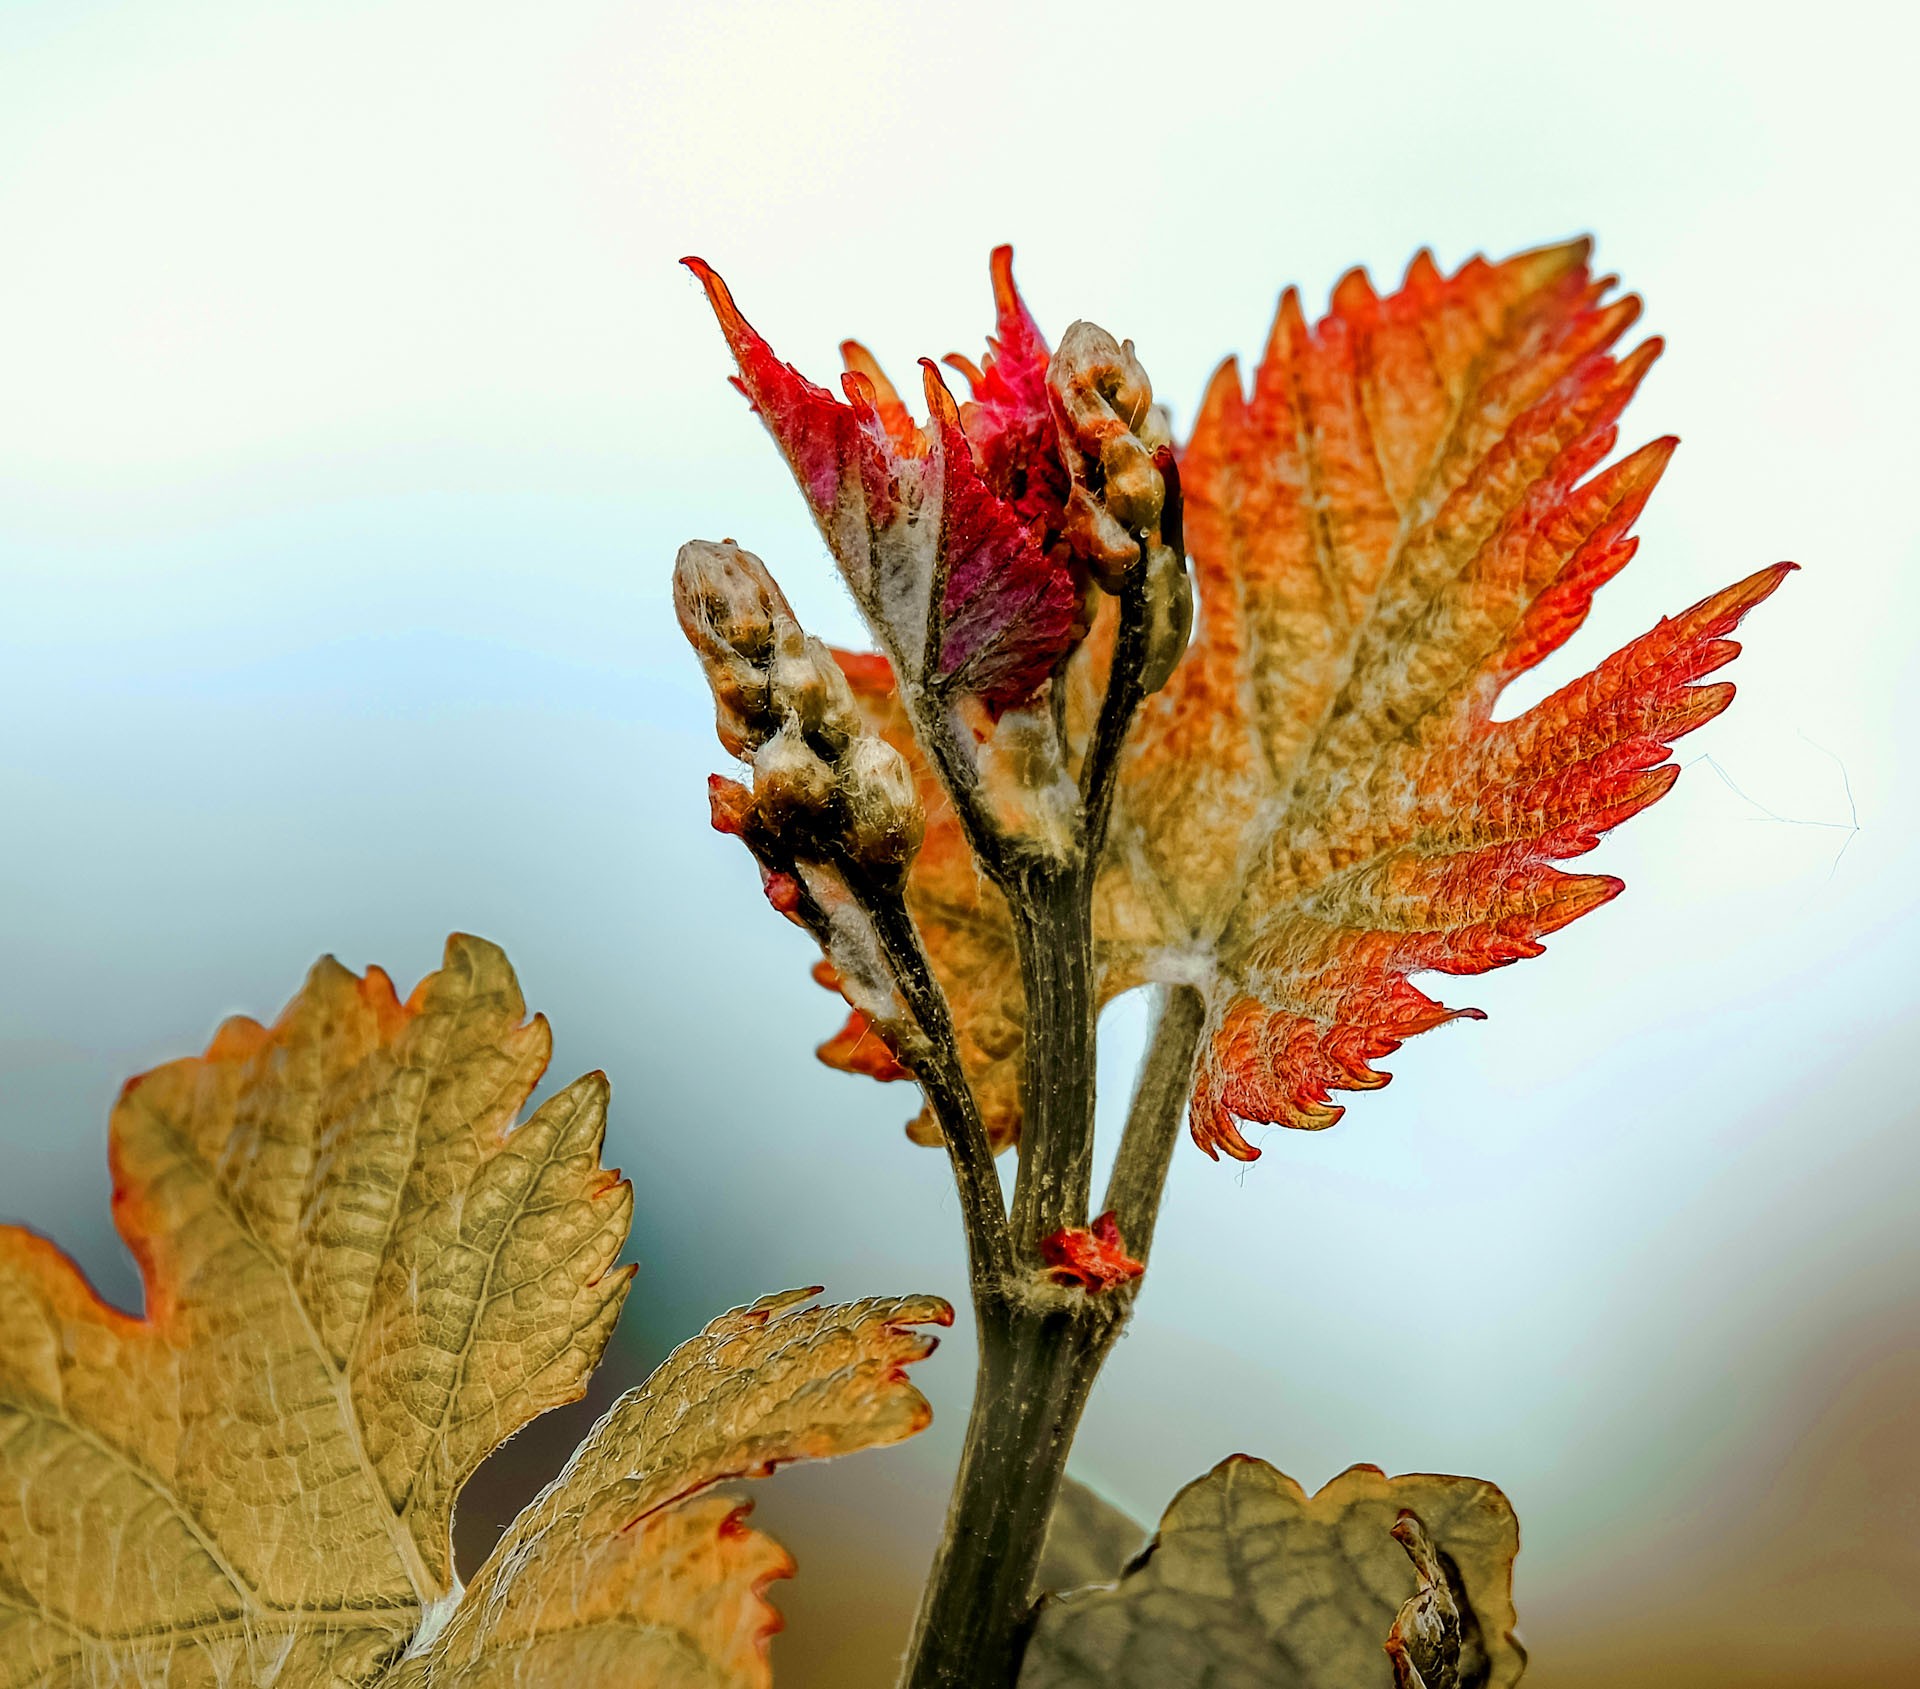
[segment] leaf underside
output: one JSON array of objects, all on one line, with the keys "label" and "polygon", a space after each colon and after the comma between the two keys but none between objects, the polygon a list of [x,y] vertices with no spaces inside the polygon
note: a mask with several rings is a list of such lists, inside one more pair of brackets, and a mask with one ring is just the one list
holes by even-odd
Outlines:
[{"label": "leaf underside", "polygon": [[1264,1462],[1236,1455],[1184,1490],[1171,1503],[1150,1546],[1114,1584],[1043,1601],[1023,1666],[1020,1689],[1163,1689],[1204,1684],[1210,1689],[1395,1689],[1395,1669],[1386,1646],[1418,1581],[1393,1530],[1404,1511],[1417,1516],[1443,1560],[1461,1631],[1453,1658],[1457,1689],[1511,1689],[1523,1672],[1526,1657],[1512,1634],[1511,1564],[1519,1542],[1513,1514],[1497,1488],[1474,1480],[1425,1475],[1388,1478],[1373,1466],[1352,1467],[1312,1497]]},{"label": "leaf underside", "polygon": [[[1726,708],[1733,687],[1700,681],[1738,654],[1729,633],[1791,567],[1770,567],[1668,620],[1512,721],[1493,719],[1502,689],[1562,645],[1585,620],[1594,593],[1633,557],[1632,527],[1675,445],[1662,439],[1610,464],[1620,413],[1659,351],[1657,341],[1614,355],[1639,306],[1590,274],[1583,242],[1440,274],[1423,254],[1389,298],[1352,272],[1314,327],[1288,291],[1249,390],[1231,361],[1216,374],[1179,462],[1200,608],[1196,638],[1166,688],[1149,700],[1127,755],[1095,902],[1102,1000],[1145,982],[1198,984],[1209,1017],[1190,1125],[1207,1153],[1253,1157],[1240,1122],[1323,1128],[1342,1115],[1331,1094],[1386,1084],[1377,1063],[1413,1034],[1479,1011],[1448,1008],[1410,982],[1421,972],[1474,974],[1540,953],[1544,937],[1617,894],[1619,881],[1558,867],[1666,792],[1676,777],[1669,746]],[[929,828],[909,896],[961,1025],[977,1028],[963,1054],[997,1143],[1017,1136],[1023,1012],[1007,910],[976,871],[922,762]],[[844,658],[871,727],[912,748],[884,661]],[[1082,748],[1094,711],[1102,644],[1096,636],[1066,668],[1069,733]],[[846,1060],[867,1031],[857,1019],[822,1052],[830,1062],[892,1078],[877,1061]]]}]

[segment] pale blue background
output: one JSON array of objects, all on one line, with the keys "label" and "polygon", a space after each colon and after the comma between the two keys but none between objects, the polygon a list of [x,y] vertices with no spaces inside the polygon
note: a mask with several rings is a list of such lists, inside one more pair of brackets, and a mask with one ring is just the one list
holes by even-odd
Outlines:
[{"label": "pale blue background", "polygon": [[[133,1285],[106,1218],[103,1119],[122,1077],[199,1045],[225,1012],[273,1013],[321,950],[416,979],[457,926],[503,941],[557,1032],[556,1075],[604,1065],[616,1081],[614,1154],[636,1180],[638,1280],[614,1382],[726,1305],[778,1285],[961,1291],[956,1221],[942,1162],[899,1137],[910,1097],[818,1069],[809,1049],[836,1021],[801,937],[763,909],[744,852],[706,831],[703,777],[724,762],[667,602],[677,543],[730,533],[765,554],[818,632],[857,635],[791,485],[739,399],[682,252],[710,257],[781,351],[822,375],[856,332],[893,368],[983,339],[988,247],[1012,238],[1033,309],[1054,332],[1081,314],[1131,336],[1183,423],[1218,356],[1258,350],[1279,285],[1297,279],[1314,307],[1353,261],[1387,283],[1422,242],[1448,263],[1592,229],[1673,347],[1628,419],[1627,439],[1684,435],[1636,564],[1529,697],[1711,589],[1783,555],[1807,566],[1752,622],[1736,710],[1681,749],[1706,765],[1592,860],[1631,888],[1530,965],[1453,988],[1493,1018],[1417,1041],[1330,1135],[1275,1134],[1250,1170],[1179,1158],[1151,1286],[1086,1424],[1084,1468],[1144,1515],[1221,1454],[1246,1448],[1317,1484],[1350,1461],[1484,1473],[1509,1489],[1526,1525],[1519,1594],[1541,1684],[1887,1684],[1914,1658],[1916,1311],[1911,630],[1916,601],[1911,26],[1890,6],[1368,6],[124,5],[0,5],[0,1029],[0,1210],[59,1235],[115,1296]],[[788,1687],[882,1683],[934,1525],[969,1380],[965,1332],[924,1371],[941,1423],[914,1447],[775,1481],[762,1508],[803,1561],[779,1655]],[[1113,1012],[1109,1091],[1123,1087],[1140,1017]],[[558,1450],[530,1437],[506,1489],[550,1471]]]}]

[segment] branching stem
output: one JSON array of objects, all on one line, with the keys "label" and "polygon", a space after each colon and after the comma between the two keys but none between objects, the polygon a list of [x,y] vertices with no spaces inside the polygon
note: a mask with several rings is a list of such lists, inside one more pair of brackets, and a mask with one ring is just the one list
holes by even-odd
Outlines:
[{"label": "branching stem", "polygon": [[[1065,1289],[1030,1267],[1007,1295],[976,1299],[980,1356],[974,1403],[940,1551],[924,1591],[902,1689],[1014,1689],[1031,1618],[1039,1556],[1077,1426],[1100,1368],[1125,1326],[1139,1284],[1099,1293]],[[1129,1250],[1144,1260],[1173,1146],[1187,1099],[1186,1085],[1205,1019],[1201,994],[1184,986],[1167,995],[1136,1090],[1108,1204],[1135,1216],[1120,1222]]]},{"label": "branching stem", "polygon": [[[1128,577],[1107,690],[1082,769],[1076,847],[1058,856],[1012,845],[987,812],[974,768],[943,712],[922,698],[918,727],[983,867],[1006,893],[1019,953],[1026,1008],[1021,1159],[1010,1214],[1011,1273],[997,1283],[974,1276],[980,1373],[942,1544],[925,1589],[902,1681],[903,1689],[1014,1689],[1030,1623],[1038,1559],[1077,1425],[1101,1365],[1126,1324],[1138,1284],[1096,1291],[1055,1282],[1040,1247],[1051,1233],[1088,1224],[1094,1120],[1096,1011],[1092,924],[1093,888],[1128,732],[1142,699],[1146,640],[1145,571]],[[1142,1259],[1151,1236],[1204,1016],[1198,992],[1184,988],[1168,995],[1131,1112],[1108,1205],[1120,1208],[1122,1241]],[[962,1189],[971,1237],[973,1204]]]},{"label": "branching stem", "polygon": [[917,1057],[915,1071],[940,1124],[954,1173],[968,1245],[971,1290],[976,1306],[1012,1276],[1014,1261],[1004,1201],[991,1144],[970,1085],[960,1063],[958,1043],[946,995],[934,973],[918,931],[898,892],[861,887],[859,893],[901,994],[927,1042],[926,1052]]}]

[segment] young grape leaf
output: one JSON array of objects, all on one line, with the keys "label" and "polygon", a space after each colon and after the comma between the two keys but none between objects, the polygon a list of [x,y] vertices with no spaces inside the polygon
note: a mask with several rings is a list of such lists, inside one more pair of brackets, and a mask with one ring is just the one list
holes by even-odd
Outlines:
[{"label": "young grape leaf", "polygon": [[1512,1634],[1511,1564],[1518,1547],[1517,1523],[1501,1492],[1483,1482],[1424,1474],[1389,1479],[1374,1466],[1352,1467],[1313,1496],[1263,1461],[1235,1455],[1180,1492],[1169,1506],[1153,1541],[1114,1584],[1043,1601],[1022,1669],[1021,1689],[1323,1689],[1394,1689],[1397,1670],[1386,1639],[1399,1634],[1402,1605],[1420,1592],[1396,1531],[1406,1513],[1415,1516],[1445,1579],[1457,1626],[1450,1653],[1456,1689],[1511,1689],[1523,1672],[1526,1657]]},{"label": "young grape leaf", "polygon": [[776,1295],[718,1318],[615,1404],[549,1488],[511,1525],[431,1647],[394,1678],[393,1689],[502,1689],[527,1684],[703,1689],[765,1684],[765,1643],[780,1621],[760,1595],[768,1581],[791,1574],[791,1562],[766,1538],[739,1525],[745,1509],[722,1498],[689,1499],[726,1478],[761,1476],[787,1461],[827,1457],[903,1439],[926,1426],[931,1411],[903,1370],[934,1347],[917,1326],[952,1318],[944,1302],[926,1297],[818,1307],[803,1290]]},{"label": "young grape leaf", "polygon": [[929,425],[919,428],[864,348],[848,342],[842,401],[783,362],[740,312],[723,280],[699,258],[684,260],[703,285],[737,363],[737,384],[773,434],[863,614],[916,685],[1001,706],[1023,702],[1050,674],[1078,634],[1080,588],[1034,500],[1041,484],[1008,486],[1000,463],[1013,440],[1052,430],[1044,399],[1045,345],[1012,290],[1009,253],[995,268],[999,337],[974,379],[976,397],[963,417],[932,362],[922,360]]},{"label": "young grape leaf", "polygon": [[[0,1689],[499,1683],[565,1619],[582,1651],[577,1689],[631,1682],[625,1671],[586,1669],[602,1630],[668,1636],[684,1682],[762,1685],[771,1615],[759,1591],[787,1568],[781,1552],[738,1524],[739,1509],[691,1495],[720,1478],[909,1434],[927,1410],[900,1370],[929,1346],[909,1325],[946,1316],[935,1300],[801,1311],[779,1301],[723,1319],[617,1407],[556,1489],[598,1530],[517,1533],[460,1599],[449,1530],[457,1490],[483,1457],[541,1411],[579,1397],[617,1318],[632,1271],[614,1266],[631,1218],[631,1187],[599,1162],[608,1087],[590,1074],[513,1126],[549,1055],[546,1022],[528,1019],[510,966],[492,944],[456,936],[443,966],[402,1003],[377,968],[361,979],[327,959],[274,1027],[230,1020],[202,1056],[161,1067],[126,1086],[111,1122],[116,1221],[142,1268],[147,1314],[135,1319],[101,1303],[59,1250],[23,1228],[0,1227]],[[621,1463],[650,1488],[621,1490]]]},{"label": "young grape leaf", "polygon": [[[1557,868],[1672,787],[1671,744],[1727,707],[1731,685],[1697,683],[1738,654],[1730,632],[1792,566],[1765,569],[1668,620],[1512,721],[1493,719],[1501,690],[1567,640],[1637,545],[1628,534],[1675,445],[1661,439],[1606,467],[1622,409],[1659,351],[1656,342],[1613,356],[1639,305],[1590,275],[1584,242],[1442,273],[1422,254],[1395,295],[1380,298],[1357,270],[1338,284],[1329,316],[1311,328],[1288,291],[1249,393],[1231,360],[1215,376],[1180,461],[1189,549],[1201,600],[1198,634],[1170,682],[1147,702],[1122,772],[1095,912],[1102,1000],[1147,981],[1199,984],[1210,1014],[1190,1125],[1206,1152],[1253,1158],[1239,1121],[1323,1128],[1342,1115],[1330,1093],[1385,1085],[1376,1063],[1417,1032],[1479,1011],[1445,1008],[1410,982],[1417,972],[1474,974],[1540,953],[1544,937],[1617,894],[1620,881]],[[926,840],[909,882],[910,901],[960,1020],[994,1027],[991,1045],[962,1053],[1001,1142],[1017,1132],[1022,1009],[1005,905],[979,878],[929,780]],[[1068,735],[1084,747],[1102,653],[1096,637],[1068,665]],[[905,719],[876,672],[850,660],[868,723],[906,749]]]}]

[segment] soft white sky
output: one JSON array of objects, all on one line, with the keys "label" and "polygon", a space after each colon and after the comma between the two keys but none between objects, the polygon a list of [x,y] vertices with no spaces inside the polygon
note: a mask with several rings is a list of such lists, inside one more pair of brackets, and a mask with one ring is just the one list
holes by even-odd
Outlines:
[{"label": "soft white sky", "polygon": [[[1887,1547],[1913,1520],[1913,1471],[1862,1468],[1914,1365],[1913,832],[1914,427],[1912,25],[1892,7],[1539,6],[113,5],[0,5],[0,800],[0,1211],[59,1233],[117,1294],[131,1285],[105,1222],[104,1112],[120,1077],[198,1044],[226,1011],[272,1012],[322,949],[415,978],[453,926],[500,938],[557,1027],[561,1075],[604,1064],[616,1082],[615,1151],[638,1185],[630,1371],[712,1311],[779,1283],[959,1292],[956,1225],[940,1162],[898,1139],[906,1097],[816,1069],[808,1051],[835,1020],[797,935],[762,909],[742,853],[704,830],[703,774],[721,764],[697,671],[670,624],[666,571],[681,539],[732,533],[767,556],[819,632],[856,632],[786,475],[737,397],[682,252],[711,258],[782,352],[823,373],[848,332],[900,369],[985,335],[987,249],[1008,238],[1043,325],[1087,315],[1132,338],[1183,423],[1218,357],[1258,349],[1279,286],[1298,280],[1313,306],[1354,261],[1388,282],[1421,243],[1447,263],[1591,230],[1671,345],[1626,428],[1686,442],[1645,521],[1643,552],[1543,687],[1726,581],[1784,555],[1806,567],[1751,623],[1735,711],[1681,748],[1707,765],[1592,859],[1630,889],[1532,963],[1454,989],[1494,1018],[1416,1042],[1332,1134],[1279,1135],[1246,1173],[1182,1155],[1148,1295],[1087,1423],[1084,1465],[1143,1514],[1220,1455],[1245,1447],[1316,1483],[1350,1461],[1473,1471],[1508,1487],[1527,1527],[1520,1596],[1546,1689],[1613,1657],[1622,1605],[1790,1666],[1819,1625],[1904,1649]],[[773,1503],[816,1583],[792,1594],[791,1683],[868,1681],[798,1632],[908,1594],[968,1382],[964,1338],[931,1369],[943,1424],[911,1452],[787,1481]],[[1870,1569],[1804,1591],[1830,1538]],[[1139,1017],[1123,1004],[1109,1066],[1121,1090]],[[901,1523],[855,1528],[884,1499]]]}]

